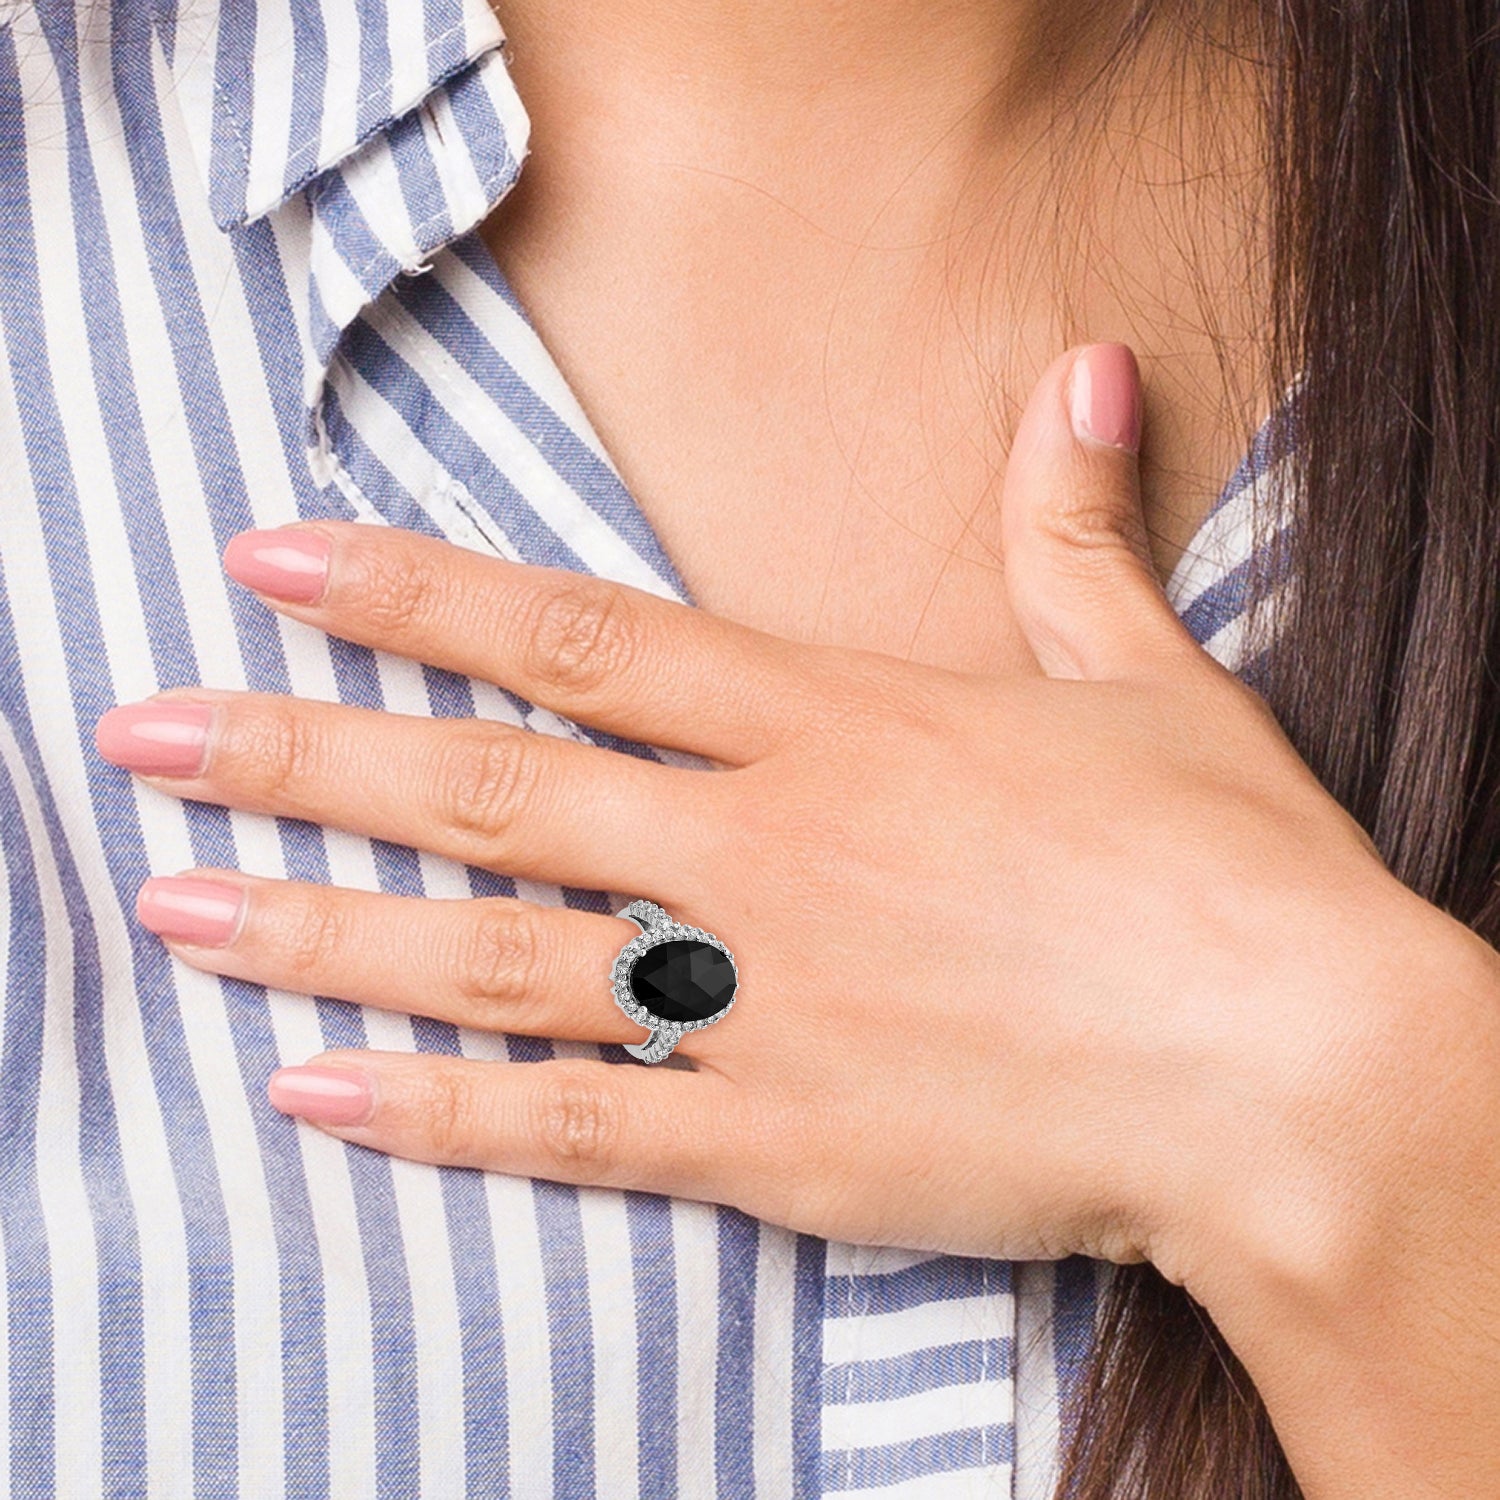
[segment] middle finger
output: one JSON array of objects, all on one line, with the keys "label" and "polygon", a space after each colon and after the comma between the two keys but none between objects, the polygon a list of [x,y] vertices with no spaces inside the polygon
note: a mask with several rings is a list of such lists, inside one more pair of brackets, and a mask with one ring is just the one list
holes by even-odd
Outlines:
[{"label": "middle finger", "polygon": [[692,885],[716,839],[723,773],[678,767],[493,721],[426,718],[271,694],[220,692],[195,687],[111,710],[100,719],[95,735],[101,755],[173,795],[317,822],[542,882],[614,891],[648,892],[667,902]]}]

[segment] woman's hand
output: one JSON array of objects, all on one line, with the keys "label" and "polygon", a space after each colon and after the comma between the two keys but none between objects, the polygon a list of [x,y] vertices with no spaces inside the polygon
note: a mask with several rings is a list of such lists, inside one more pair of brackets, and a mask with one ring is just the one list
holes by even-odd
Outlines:
[{"label": "woman's hand", "polygon": [[[426,720],[261,694],[178,690],[103,717],[100,750],[171,794],[334,825],[535,880],[648,897],[727,942],[739,964],[740,996],[726,1019],[680,1042],[694,1069],[567,1059],[527,1065],[369,1052],[330,1053],[272,1079],[272,1101],[348,1141],[418,1159],[714,1200],[825,1237],[1017,1258],[1146,1256],[1189,1286],[1222,1251],[1320,1254],[1386,1159],[1387,1119],[1426,1083],[1423,1048],[1462,1049],[1466,1011],[1413,1040],[1422,980],[1480,963],[1451,921],[1406,892],[1292,749],[1261,700],[1198,648],[1164,599],[1149,566],[1136,484],[1137,378],[1128,350],[1101,344],[1048,369],[1019,429],[1005,485],[1006,588],[1039,664],[1034,674],[999,679],[945,672],[866,652],[793,644],[603,580],[494,560],[398,530],[324,522],[235,538],[225,563],[281,612],[353,641],[495,682],[565,717],[719,763],[693,770],[485,721]],[[626,1043],[643,1035],[611,1002],[609,968],[635,927],[623,919],[509,899],[421,900],[203,871],[143,887],[139,914],[185,962],[216,973],[512,1033]]]}]

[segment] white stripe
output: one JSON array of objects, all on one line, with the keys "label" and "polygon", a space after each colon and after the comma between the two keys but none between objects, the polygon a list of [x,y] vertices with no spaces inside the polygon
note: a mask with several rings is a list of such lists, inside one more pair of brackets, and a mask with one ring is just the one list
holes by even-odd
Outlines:
[{"label": "white stripe", "polygon": [[829,1277],[865,1276],[880,1274],[892,1274],[943,1258],[929,1251],[913,1251],[895,1247],[870,1246],[828,1242],[824,1273]]},{"label": "white stripe", "polygon": [[795,1436],[792,1419],[795,1372],[795,1316],[797,1235],[776,1225],[760,1223],[754,1316],[755,1356],[753,1370],[753,1448],[757,1494],[768,1500],[780,1500],[791,1491],[795,1460]]},{"label": "white stripe", "polygon": [[[342,329],[348,326],[359,313],[367,299],[365,288],[343,258],[334,244],[325,221],[320,215],[312,214],[309,220],[309,253],[310,281],[325,311],[336,327]],[[304,392],[304,399],[310,403],[316,401],[321,383],[321,372],[310,365]],[[307,299],[309,289],[304,287],[295,291],[297,299]]]},{"label": "white stripe", "polygon": [[359,66],[361,29],[358,0],[314,0],[321,10],[324,27],[326,56],[319,162],[326,165],[334,164],[352,151],[357,141],[360,100],[368,84]]},{"label": "white stripe", "polygon": [[827,1453],[913,1441],[941,1434],[1008,1423],[1013,1416],[1013,1389],[1009,1379],[997,1378],[986,1381],[966,1381],[892,1399],[844,1404],[825,1403],[822,1412],[822,1446]]},{"label": "white stripe", "polygon": [[433,36],[429,41],[423,7],[396,4],[387,5],[386,23],[388,49],[391,62],[389,93],[392,115],[400,115],[413,107],[431,88],[428,64],[430,45],[439,39]]},{"label": "white stripe", "polygon": [[441,186],[450,222],[455,227],[472,223],[477,205],[479,214],[484,213],[487,200],[473,158],[465,148],[452,109],[450,92],[445,88],[437,91],[419,113],[424,140]]},{"label": "white stripe", "polygon": [[940,1346],[977,1339],[1009,1337],[1013,1331],[1013,1300],[1008,1294],[999,1293],[925,1303],[889,1313],[837,1316],[833,1307],[823,1321],[823,1351],[825,1364],[893,1358]]},{"label": "white stripe", "polygon": [[[381,246],[405,268],[414,269],[421,265],[425,246],[419,243],[418,227],[412,220],[403,190],[401,173],[387,135],[383,132],[366,141],[357,152],[343,163],[339,171],[348,192],[359,208],[368,228]],[[350,267],[357,280],[365,281],[374,261],[380,258],[378,254]]]},{"label": "white stripe", "polygon": [[283,195],[296,75],[293,26],[289,0],[256,0],[252,117],[250,123],[250,160],[246,191],[246,211],[253,217],[276,205]]},{"label": "white stripe", "polygon": [[634,1308],[634,1265],[623,1193],[587,1187],[579,1190],[581,1235],[586,1257],[593,1360],[596,1475],[611,1497],[627,1500],[639,1494],[637,1457],[639,1446],[638,1412],[640,1400],[636,1318],[622,1310]]},{"label": "white stripe", "polygon": [[475,551],[518,561],[520,552],[497,521],[487,515],[476,517],[469,504],[459,504],[458,491],[466,491],[420,443],[416,442],[402,415],[353,368],[341,355],[329,366],[328,387],[335,393],[345,417],[355,425],[360,437],[376,458],[438,526],[446,540]]},{"label": "white stripe", "polygon": [[508,149],[517,163],[523,162],[528,154],[531,128],[529,114],[514,84],[505,53],[496,51],[479,59],[475,72],[483,84],[498,118]]},{"label": "white stripe", "polygon": [[503,30],[491,0],[463,0],[462,23],[466,38],[466,51],[473,57],[483,50],[498,46],[503,39]]},{"label": "white stripe", "polygon": [[496,1251],[495,1270],[498,1302],[503,1316],[507,1402],[507,1460],[511,1490],[529,1500],[551,1500],[554,1453],[554,1436],[551,1419],[553,1395],[545,1278],[533,1189],[529,1179],[487,1172],[484,1185]]},{"label": "white stripe", "polygon": [[193,196],[201,200],[207,197],[217,98],[216,64],[222,0],[196,0],[190,4],[176,6],[173,60],[173,85],[170,90],[158,87],[156,93],[165,113],[176,107],[188,123],[198,185]]},{"label": "white stripe", "polygon": [[[104,831],[89,825],[92,805],[62,651],[63,621],[44,607],[16,611],[18,644],[27,693],[60,806],[77,810],[72,848],[100,944],[106,981],[104,1022],[125,1175],[140,1227],[148,1490],[167,1494],[191,1447],[191,1391],[188,1265],[182,1212],[129,961],[131,939],[103,851]],[[66,138],[60,88],[46,46],[18,37],[17,56],[26,99],[27,163],[38,244],[48,248],[37,260],[48,348],[33,355],[57,396],[69,453],[88,517],[87,547],[91,558],[121,559],[130,556],[120,515],[122,505],[92,386],[91,343],[80,300],[88,293],[79,273],[74,226],[59,142]],[[109,667],[122,701],[154,689],[138,599],[121,599],[105,587],[99,599]],[[49,578],[35,505],[5,507],[13,522],[6,544],[7,565],[14,577]],[[110,577],[111,566],[92,564],[96,580]],[[66,399],[75,388],[87,393],[83,400]]]},{"label": "white stripe", "polygon": [[677,1407],[678,1484],[676,1494],[682,1500],[709,1500],[718,1494],[715,1454],[716,1411],[713,1351],[718,1350],[719,1260],[717,1212],[706,1204],[675,1199],[671,1205],[677,1299]]}]

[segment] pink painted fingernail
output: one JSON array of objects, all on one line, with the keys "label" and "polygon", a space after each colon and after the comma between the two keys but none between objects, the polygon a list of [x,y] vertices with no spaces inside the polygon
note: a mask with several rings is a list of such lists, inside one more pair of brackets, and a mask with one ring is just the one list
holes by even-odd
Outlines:
[{"label": "pink painted fingernail", "polygon": [[243,532],[232,538],[225,550],[222,563],[229,576],[254,591],[285,602],[305,604],[316,603],[325,591],[331,547],[330,539],[319,532],[293,527]]},{"label": "pink painted fingernail", "polygon": [[226,882],[186,877],[151,877],[139,889],[136,905],[137,917],[148,929],[162,937],[208,947],[225,947],[236,936],[246,904],[244,889]]},{"label": "pink painted fingernail", "polygon": [[366,1120],[373,1108],[374,1092],[370,1079],[362,1072],[352,1069],[308,1065],[278,1069],[267,1082],[268,1097],[273,1106],[283,1113],[300,1117],[314,1124],[353,1125]]},{"label": "pink painted fingernail", "polygon": [[155,701],[109,709],[96,723],[96,746],[103,759],[140,774],[184,777],[200,775],[205,759],[213,707],[207,704],[165,701]]},{"label": "pink painted fingernail", "polygon": [[1070,418],[1075,435],[1083,440],[1121,448],[1135,454],[1139,449],[1142,423],[1140,381],[1137,362],[1129,346],[1117,343],[1104,343],[1087,346],[1075,358],[1070,377]]}]

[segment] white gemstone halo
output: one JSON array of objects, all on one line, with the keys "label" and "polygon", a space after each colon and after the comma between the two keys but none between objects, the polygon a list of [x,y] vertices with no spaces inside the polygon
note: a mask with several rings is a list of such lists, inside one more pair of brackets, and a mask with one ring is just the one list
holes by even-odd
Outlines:
[{"label": "white gemstone halo", "polygon": [[[635,921],[643,931],[624,945],[613,963],[611,978],[615,1002],[628,1017],[649,1029],[651,1035],[640,1044],[626,1044],[626,1050],[647,1064],[665,1060],[685,1033],[712,1025],[728,1014],[738,996],[738,971],[731,951],[713,934],[676,921],[657,903],[643,898],[632,901],[614,915]],[[660,1018],[633,998],[628,977],[636,960],[649,949],[665,942],[684,939],[697,940],[717,948],[728,960],[735,977],[735,988],[728,1003],[713,1015],[690,1023]]]}]

